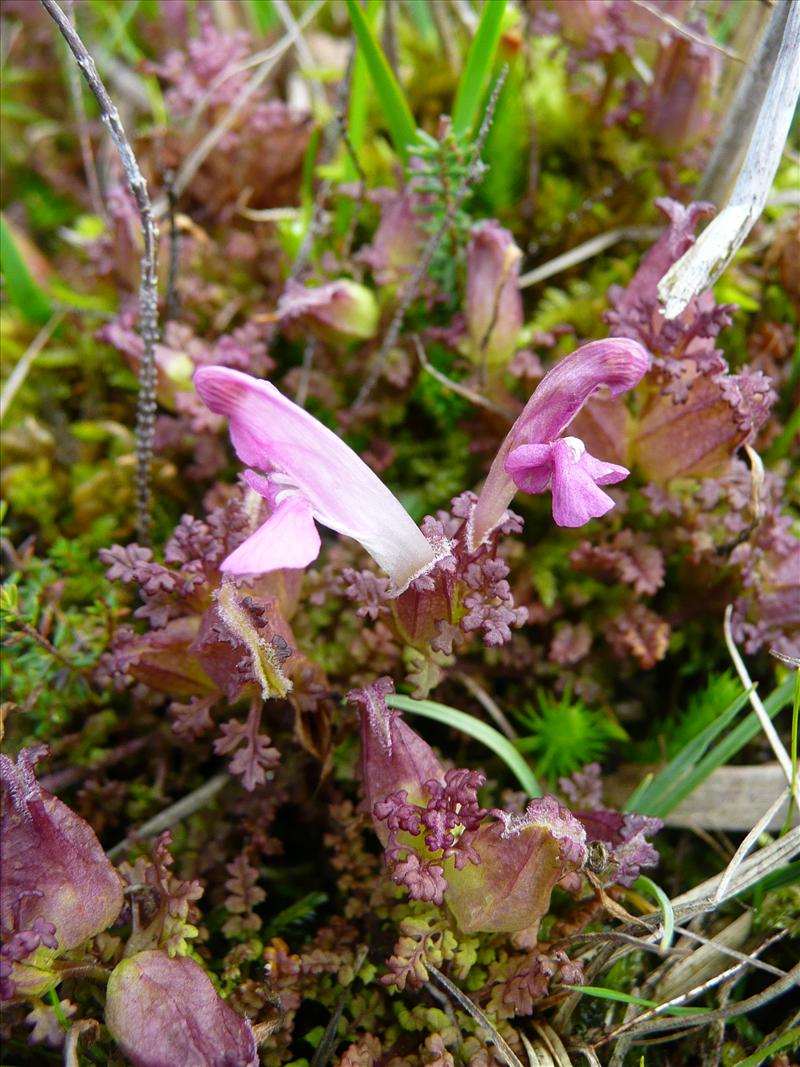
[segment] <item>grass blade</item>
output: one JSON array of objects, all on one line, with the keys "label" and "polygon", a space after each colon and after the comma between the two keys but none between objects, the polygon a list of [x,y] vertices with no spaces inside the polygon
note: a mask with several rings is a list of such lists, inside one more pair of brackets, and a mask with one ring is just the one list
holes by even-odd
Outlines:
[{"label": "grass blade", "polygon": [[[607,1000],[625,1003],[649,1009],[654,1009],[660,1006],[655,1002],[628,994],[617,990],[593,986],[577,986],[572,985],[564,987],[577,992]],[[704,1012],[708,1009],[697,1007],[688,1007],[676,1006],[664,1010],[665,1015],[687,1016]]]},{"label": "grass blade", "polygon": [[480,104],[488,83],[500,35],[506,0],[486,0],[475,36],[470,47],[465,67],[460,80],[453,109],[453,128],[456,135],[467,133],[473,129],[478,115]]},{"label": "grass blade", "polygon": [[684,776],[704,755],[713,741],[733,720],[738,713],[747,702],[748,692],[744,689],[718,716],[685,745],[677,755],[656,775],[644,780],[630,797],[625,807],[628,811],[634,810],[643,814],[654,814],[648,807],[662,798],[682,780]]},{"label": "grass blade", "polygon": [[[712,723],[687,745],[677,757],[648,783],[634,792],[625,805],[625,809],[663,818],[672,811],[719,767],[725,764],[759,733],[761,725],[755,713],[751,712],[712,749],[708,751],[709,745],[731,721],[748,697],[750,691],[744,691],[739,698],[725,710],[716,722]],[[769,717],[773,718],[793,697],[794,679],[790,676],[770,694],[764,703]]]},{"label": "grass blade", "polygon": [[371,77],[377,97],[389,130],[394,148],[405,166],[408,162],[409,146],[416,142],[416,125],[406,99],[377,41],[357,0],[346,0],[356,37]]},{"label": "grass blade", "polygon": [[640,875],[633,884],[632,888],[640,892],[646,892],[656,899],[661,907],[663,915],[663,933],[660,945],[661,950],[665,952],[670,948],[673,940],[675,924],[674,913],[670,899],[667,895],[659,886],[646,876]]},{"label": "grass blade", "polygon": [[4,217],[0,214],[0,255],[5,289],[10,303],[17,307],[27,321],[37,324],[44,324],[51,318],[53,311],[49,298],[32,277],[10,227]]},{"label": "grass blade", "polygon": [[539,797],[541,793],[537,780],[527,763],[509,740],[493,727],[473,716],[436,702],[425,700],[419,700],[399,695],[391,695],[386,698],[386,705],[413,714],[418,714],[461,731],[481,742],[503,760],[515,776],[529,797]]}]

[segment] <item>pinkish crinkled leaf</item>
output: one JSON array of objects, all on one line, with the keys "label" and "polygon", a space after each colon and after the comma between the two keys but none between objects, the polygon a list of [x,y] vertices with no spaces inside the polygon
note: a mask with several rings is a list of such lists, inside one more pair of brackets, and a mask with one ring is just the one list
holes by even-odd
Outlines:
[{"label": "pinkish crinkled leaf", "polygon": [[657,865],[660,857],[655,848],[645,839],[659,831],[664,825],[660,819],[632,813],[625,814],[601,808],[589,811],[580,811],[575,814],[585,828],[589,842],[601,841],[608,846],[608,869],[602,877],[606,884],[617,884],[629,886],[636,880],[642,869]]},{"label": "pinkish crinkled leaf", "polygon": [[188,957],[170,958],[164,951],[152,950],[139,953],[119,963],[112,973],[107,986],[106,1024],[123,1053],[137,1067],[257,1067],[259,1061],[255,1038],[250,1023],[231,1009],[219,996],[203,967]]},{"label": "pinkish crinkled leaf", "polygon": [[483,825],[471,839],[471,846],[477,855],[478,862],[453,871],[445,867],[448,886],[446,898],[462,931],[514,932],[536,927],[548,910],[553,888],[565,875],[582,867],[586,854],[586,833],[579,821],[551,796],[530,801],[524,816],[497,811],[493,812],[502,822]]},{"label": "pinkish crinkled leaf", "polygon": [[615,336],[624,336],[636,339],[649,346],[654,346],[654,339],[664,322],[657,299],[657,285],[667,271],[695,242],[695,233],[699,220],[713,216],[716,210],[713,204],[704,202],[691,203],[687,206],[669,198],[659,198],[654,203],[668,217],[669,225],[644,257],[632,280],[625,289],[613,287],[609,294],[613,308],[605,315]]},{"label": "pinkish crinkled leaf", "polygon": [[657,483],[679,476],[694,476],[711,473],[727,462],[740,444],[752,438],[768,415],[771,391],[768,381],[751,382],[752,375],[714,378],[689,375],[684,403],[676,403],[671,395],[653,395],[639,420],[633,445],[637,465],[646,477]]}]

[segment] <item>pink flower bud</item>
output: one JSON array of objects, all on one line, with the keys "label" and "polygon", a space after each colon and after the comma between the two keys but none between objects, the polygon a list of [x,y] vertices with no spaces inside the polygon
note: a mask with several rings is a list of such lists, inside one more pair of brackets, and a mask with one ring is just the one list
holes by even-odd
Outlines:
[{"label": "pink flower bud", "polygon": [[[347,695],[348,702],[359,707],[361,730],[362,775],[368,811],[374,816],[375,806],[391,795],[404,791],[410,804],[423,803],[423,786],[431,780],[444,781],[444,772],[440,762],[428,744],[406,724],[398,712],[385,706],[385,697],[394,691],[394,684],[390,678],[384,676],[366,688],[351,690]],[[374,817],[375,831],[385,846],[390,833],[384,822]]]},{"label": "pink flower bud", "polygon": [[391,199],[383,208],[380,223],[375,233],[372,243],[360,252],[358,258],[370,268],[378,285],[396,285],[408,279],[419,260],[425,241],[425,236],[419,224],[420,214],[414,209],[420,198],[407,188]]},{"label": "pink flower bud", "polygon": [[3,860],[0,875],[0,923],[3,933],[2,997],[38,995],[57,983],[49,967],[55,958],[109,927],[119,915],[123,902],[122,882],[89,825],[56,797],[40,789],[32,767],[46,752],[44,745],[21,751],[16,763],[0,754],[0,781],[3,795],[0,824],[3,846]]},{"label": "pink flower bud", "polygon": [[658,146],[672,155],[676,155],[699,138],[707,128],[710,120],[709,106],[716,77],[717,67],[714,54],[709,48],[676,34],[661,42],[653,76],[644,109],[645,127]]},{"label": "pink flower bud", "polygon": [[509,361],[515,349],[523,320],[522,302],[518,286],[519,265],[522,253],[514,243],[512,235],[493,220],[474,227],[467,253],[467,289],[465,310],[470,342],[470,356],[476,362],[491,367],[502,367]]},{"label": "pink flower bud", "polygon": [[230,1008],[219,996],[204,969],[189,957],[171,958],[161,950],[142,951],[119,963],[112,973],[107,987],[106,1024],[122,1051],[135,1067],[176,1067],[182,1065],[198,1067],[258,1067],[257,1044],[250,1023]]},{"label": "pink flower bud", "polygon": [[342,279],[317,287],[306,287],[292,280],[288,281],[278,305],[278,318],[282,325],[300,325],[315,332],[324,340],[368,340],[376,335],[378,324],[378,307],[372,291],[350,279]]}]

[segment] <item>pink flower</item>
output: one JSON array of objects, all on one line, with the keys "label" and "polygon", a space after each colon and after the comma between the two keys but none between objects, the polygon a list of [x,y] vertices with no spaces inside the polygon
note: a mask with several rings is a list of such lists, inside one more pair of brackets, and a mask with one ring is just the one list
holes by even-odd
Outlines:
[{"label": "pink flower", "polygon": [[512,477],[518,488],[529,493],[539,493],[550,487],[552,491],[554,521],[561,527],[579,527],[593,518],[602,516],[614,506],[614,500],[597,487],[622,481],[630,473],[625,467],[597,460],[587,452],[582,441],[575,437],[563,437],[550,444],[521,445],[511,451],[505,463],[505,469]]},{"label": "pink flower", "polygon": [[236,574],[256,574],[284,568],[304,568],[318,556],[321,544],[315,521],[360,543],[392,580],[395,594],[401,592],[416,578],[427,572],[450,549],[447,543],[434,544],[428,541],[397,499],[366,464],[337,435],[283,395],[272,384],[231,369],[217,366],[200,368],[193,378],[199,394],[211,411],[229,416],[232,441],[239,459],[265,473],[245,472],[248,485],[268,501],[273,514],[222,563],[221,570]]},{"label": "pink flower", "polygon": [[559,438],[590,396],[604,386],[615,396],[635,386],[650,367],[650,355],[637,341],[619,338],[588,343],[563,359],[545,375],[511,429],[494,460],[469,521],[469,541],[472,548],[477,547],[501,522],[516,491],[543,492],[549,485],[553,493],[553,512],[556,523],[565,526],[577,526],[608,511],[614,502],[596,486],[618,482],[629,473],[624,467],[600,461],[589,455],[579,438]]}]

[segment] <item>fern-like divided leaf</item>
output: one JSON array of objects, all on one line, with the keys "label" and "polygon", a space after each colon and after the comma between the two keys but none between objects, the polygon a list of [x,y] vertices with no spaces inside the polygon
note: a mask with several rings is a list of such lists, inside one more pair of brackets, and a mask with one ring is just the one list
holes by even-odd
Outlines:
[{"label": "fern-like divided leaf", "polygon": [[323,892],[311,892],[278,913],[268,924],[265,931],[265,938],[274,937],[284,932],[290,927],[295,927],[313,920],[319,908],[327,902],[328,896]]}]

